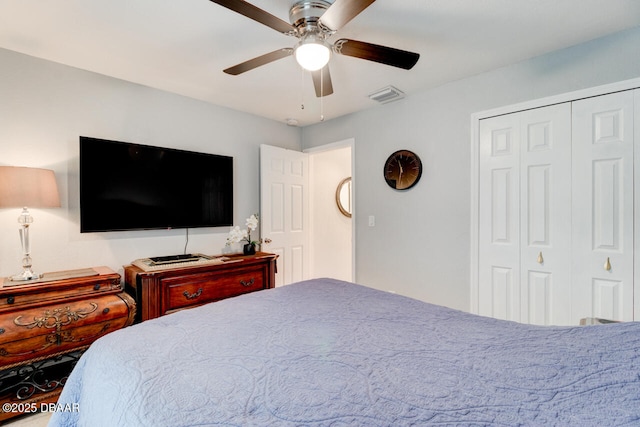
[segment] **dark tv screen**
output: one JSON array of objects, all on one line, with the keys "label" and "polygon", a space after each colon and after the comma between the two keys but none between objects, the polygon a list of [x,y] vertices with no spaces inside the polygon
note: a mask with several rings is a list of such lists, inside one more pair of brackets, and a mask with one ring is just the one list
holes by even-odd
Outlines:
[{"label": "dark tv screen", "polygon": [[80,232],[89,232],[229,226],[233,223],[233,157],[100,139],[80,136]]}]

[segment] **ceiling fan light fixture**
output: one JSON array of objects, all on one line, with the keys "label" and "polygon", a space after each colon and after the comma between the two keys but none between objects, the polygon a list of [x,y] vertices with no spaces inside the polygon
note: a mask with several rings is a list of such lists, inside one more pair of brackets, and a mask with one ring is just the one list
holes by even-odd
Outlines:
[{"label": "ceiling fan light fixture", "polygon": [[331,54],[331,50],[327,44],[320,38],[312,34],[309,34],[300,41],[296,47],[294,53],[296,60],[300,66],[309,71],[316,71],[322,69],[329,62]]}]

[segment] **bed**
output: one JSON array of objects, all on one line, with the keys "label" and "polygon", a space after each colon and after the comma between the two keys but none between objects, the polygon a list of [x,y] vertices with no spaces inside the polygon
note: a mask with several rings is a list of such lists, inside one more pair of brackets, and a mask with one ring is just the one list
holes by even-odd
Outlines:
[{"label": "bed", "polygon": [[539,327],[483,317],[332,279],[317,279],[250,294],[171,314],[114,332],[96,341],[81,358],[67,381],[49,426],[331,426],[514,425],[569,426],[639,425],[640,421],[640,322],[574,327]]}]

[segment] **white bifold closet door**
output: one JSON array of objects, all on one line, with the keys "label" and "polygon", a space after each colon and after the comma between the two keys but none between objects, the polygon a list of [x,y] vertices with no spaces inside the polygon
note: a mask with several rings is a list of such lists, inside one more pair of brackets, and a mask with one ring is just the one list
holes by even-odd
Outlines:
[{"label": "white bifold closet door", "polygon": [[640,143],[640,90],[629,90],[480,120],[478,267],[478,314],[534,324],[578,325],[580,318],[591,317],[628,321],[640,314],[640,295],[634,294],[634,280],[640,282],[640,233],[633,214],[640,211],[640,173],[634,174],[634,164],[640,164],[640,153],[633,146]]},{"label": "white bifold closet door", "polygon": [[573,102],[573,235],[573,286],[574,318],[593,317],[628,321],[633,320],[634,258],[634,90],[585,99]]},{"label": "white bifold closet door", "polygon": [[479,314],[509,320],[542,325],[571,323],[571,110],[570,102],[486,119],[480,122],[479,231]]}]

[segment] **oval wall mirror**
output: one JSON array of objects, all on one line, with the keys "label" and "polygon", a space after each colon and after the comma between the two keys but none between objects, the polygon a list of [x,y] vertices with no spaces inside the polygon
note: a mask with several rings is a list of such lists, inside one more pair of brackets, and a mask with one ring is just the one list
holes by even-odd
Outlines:
[{"label": "oval wall mirror", "polygon": [[351,218],[352,214],[352,194],[351,177],[347,177],[340,182],[337,188],[336,193],[336,203],[341,213],[347,217]]}]

